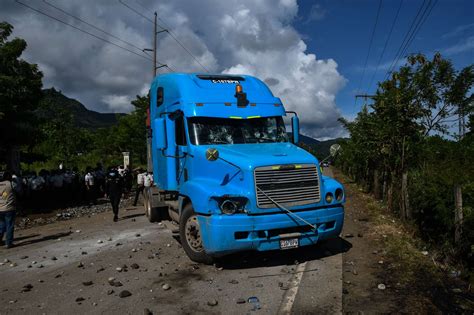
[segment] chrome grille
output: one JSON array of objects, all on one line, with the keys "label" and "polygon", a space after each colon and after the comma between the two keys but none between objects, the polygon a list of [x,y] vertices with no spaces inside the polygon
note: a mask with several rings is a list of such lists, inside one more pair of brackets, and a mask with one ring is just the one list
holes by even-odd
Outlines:
[{"label": "chrome grille", "polygon": [[254,172],[257,198],[257,204],[259,208],[273,208],[277,207],[265,194],[281,205],[290,207],[320,202],[320,190],[319,179],[316,165],[312,164],[304,164],[302,165],[292,165],[270,166],[256,168]]}]

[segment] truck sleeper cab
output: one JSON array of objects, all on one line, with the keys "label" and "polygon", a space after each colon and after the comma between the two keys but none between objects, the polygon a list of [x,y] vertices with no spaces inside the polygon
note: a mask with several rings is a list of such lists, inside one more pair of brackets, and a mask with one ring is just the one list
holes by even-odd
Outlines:
[{"label": "truck sleeper cab", "polygon": [[155,184],[145,195],[145,208],[150,221],[156,221],[168,214],[171,219],[178,222],[181,242],[187,255],[194,261],[208,263],[215,257],[243,250],[271,250],[284,249],[315,244],[320,240],[336,237],[340,234],[343,224],[345,195],[342,185],[334,179],[321,174],[318,160],[311,154],[297,146],[299,131],[298,117],[292,112],[292,142],[288,136],[283,119],[287,114],[280,99],[274,96],[267,86],[257,78],[245,75],[212,75],[173,73],[158,76],[153,80],[150,91],[150,111],[151,143],[149,155]]}]

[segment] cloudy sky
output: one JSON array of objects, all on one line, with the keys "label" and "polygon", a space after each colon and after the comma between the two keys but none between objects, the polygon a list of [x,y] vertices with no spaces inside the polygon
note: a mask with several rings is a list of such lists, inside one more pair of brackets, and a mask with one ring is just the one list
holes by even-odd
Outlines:
[{"label": "cloudy sky", "polygon": [[[172,30],[173,34],[193,55],[197,61],[170,36],[164,33],[158,35],[158,61],[170,65],[174,70],[182,72],[202,72],[204,68],[216,73],[241,73],[255,75],[267,82],[275,95],[281,97],[287,109],[298,111],[301,117],[303,133],[321,140],[346,135],[336,119],[341,116],[352,118],[360,108],[362,101],[354,102],[354,96],[358,91],[373,93],[376,81],[383,78],[420,6],[429,0],[404,0],[400,8],[400,0],[384,0],[379,10],[379,0],[344,1],[248,0],[173,0],[122,0],[127,6],[151,19],[154,11],[158,12],[159,24]],[[102,112],[126,112],[132,109],[130,102],[138,94],[146,94],[151,78],[151,60],[139,49],[151,47],[152,23],[116,0],[88,1],[44,0],[19,0],[27,5],[50,16],[45,16],[12,0],[0,0],[0,18],[14,25],[14,36],[26,39],[29,46],[23,57],[31,62],[38,63],[44,74],[44,87],[54,86],[70,97],[78,99],[90,109]],[[435,6],[410,46],[410,51],[431,54],[438,50],[453,60],[458,68],[474,62],[474,1],[462,1],[432,0]],[[399,7],[400,11],[384,54],[382,54],[388,34]],[[378,11],[379,18],[369,54],[369,45]],[[88,23],[88,25],[60,11],[64,11]],[[74,27],[89,33],[85,34]]]}]

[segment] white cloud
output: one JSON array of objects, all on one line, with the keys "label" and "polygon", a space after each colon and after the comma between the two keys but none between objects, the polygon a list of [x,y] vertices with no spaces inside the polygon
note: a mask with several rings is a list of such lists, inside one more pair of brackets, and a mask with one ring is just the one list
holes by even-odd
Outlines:
[{"label": "white cloud", "polygon": [[462,41],[457,44],[452,46],[445,49],[444,50],[444,54],[448,55],[449,56],[465,52],[474,50],[474,36],[471,36]]},{"label": "white cloud", "polygon": [[122,112],[126,112],[130,111],[133,107],[131,104],[132,98],[128,95],[106,95],[102,97],[102,101],[108,105],[111,112],[119,113]]},{"label": "white cloud", "polygon": [[[335,96],[347,81],[339,74],[335,60],[318,60],[315,55],[307,52],[304,40],[291,24],[297,18],[298,8],[296,0],[265,1],[242,0],[216,1],[211,0],[193,1],[178,0],[168,1],[137,0],[126,2],[150,17],[155,9],[159,14],[161,24],[166,24],[177,38],[187,47],[204,66],[212,72],[243,73],[252,74],[267,82],[276,96],[281,97],[287,109],[298,111],[301,118],[303,133],[320,138],[339,136],[343,131],[336,119],[341,115],[335,103]],[[26,39],[30,46],[24,56],[31,62],[39,63],[45,72],[45,87],[53,85],[69,96],[77,98],[89,108],[100,111],[128,111],[132,109],[130,102],[138,94],[146,94],[151,78],[151,61],[139,57],[33,12],[14,3],[10,3],[1,9],[0,20],[7,20],[15,26],[14,35]],[[115,1],[70,1],[48,0],[54,4],[82,18],[139,47],[151,48],[152,25]],[[195,61],[167,34],[161,32],[158,36],[158,61],[169,64],[177,71],[190,72],[203,72],[201,66]],[[140,51],[58,12],[41,2],[28,1],[29,4],[126,48],[141,54]],[[312,6],[312,19],[321,18],[325,11],[318,6]]]},{"label": "white cloud", "polygon": [[326,14],[326,10],[322,8],[323,7],[319,4],[313,4],[310,9],[308,16],[305,22],[308,23],[315,21],[323,20]]}]

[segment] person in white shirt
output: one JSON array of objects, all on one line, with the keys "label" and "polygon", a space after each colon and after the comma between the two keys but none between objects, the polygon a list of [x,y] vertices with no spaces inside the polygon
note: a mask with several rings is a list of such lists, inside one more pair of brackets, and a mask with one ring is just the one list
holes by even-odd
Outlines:
[{"label": "person in white shirt", "polygon": [[144,170],[140,168],[138,171],[137,178],[137,185],[134,202],[133,205],[136,206],[139,198],[140,193],[141,194],[143,194],[145,178],[146,174],[147,173],[142,171]]},{"label": "person in white shirt", "polygon": [[96,201],[95,180],[94,176],[92,172],[92,168],[89,166],[86,170],[86,174],[84,178],[86,190],[86,197],[89,207],[92,203],[94,204],[98,203]]}]

